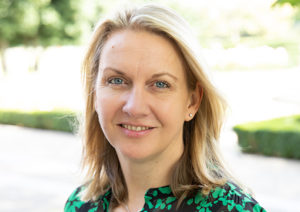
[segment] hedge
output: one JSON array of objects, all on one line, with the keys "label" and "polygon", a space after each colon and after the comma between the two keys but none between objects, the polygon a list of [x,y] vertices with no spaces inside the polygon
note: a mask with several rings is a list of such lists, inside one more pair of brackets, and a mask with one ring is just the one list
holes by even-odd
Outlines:
[{"label": "hedge", "polygon": [[276,156],[288,158],[300,159],[300,115],[296,115],[294,116],[284,117],[265,121],[259,122],[255,122],[244,124],[238,125],[233,128],[237,134],[238,138],[238,142],[240,146],[244,152],[261,154],[269,156]]},{"label": "hedge", "polygon": [[50,111],[33,111],[29,112],[21,111],[14,111],[0,110],[0,124],[16,125],[21,126],[35,128],[54,130],[69,132],[73,133],[76,129],[77,121],[77,116],[75,112],[69,111],[60,110]]}]

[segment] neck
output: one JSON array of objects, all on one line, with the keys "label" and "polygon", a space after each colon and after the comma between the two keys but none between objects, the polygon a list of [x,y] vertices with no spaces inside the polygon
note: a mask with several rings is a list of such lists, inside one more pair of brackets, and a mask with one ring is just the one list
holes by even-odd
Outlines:
[{"label": "neck", "polygon": [[144,204],[144,196],[148,189],[160,187],[170,185],[171,181],[171,178],[175,164],[177,163],[179,159],[183,152],[179,152],[178,154],[174,154],[167,159],[169,160],[163,160],[159,157],[152,160],[143,161],[139,161],[133,160],[119,156],[119,158],[122,170],[126,183],[128,191],[128,200],[127,205],[131,212],[140,210]]},{"label": "neck", "polygon": [[169,185],[171,181],[171,176],[172,170],[175,164],[170,164],[170,166],[165,166],[157,162],[153,161],[154,162],[149,162],[146,164],[124,163],[122,166],[122,170],[124,174],[125,179],[128,190],[129,195],[138,191],[139,191],[143,192],[142,195],[143,197],[145,193],[149,188],[154,188]]}]

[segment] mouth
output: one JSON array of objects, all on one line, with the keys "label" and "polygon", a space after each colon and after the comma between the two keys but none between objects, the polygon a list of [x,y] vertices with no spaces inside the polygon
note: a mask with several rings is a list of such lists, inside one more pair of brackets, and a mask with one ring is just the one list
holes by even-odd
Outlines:
[{"label": "mouth", "polygon": [[147,130],[152,129],[155,127],[141,126],[137,126],[126,124],[119,124],[120,127],[133,131],[140,132],[138,131],[143,131]]}]

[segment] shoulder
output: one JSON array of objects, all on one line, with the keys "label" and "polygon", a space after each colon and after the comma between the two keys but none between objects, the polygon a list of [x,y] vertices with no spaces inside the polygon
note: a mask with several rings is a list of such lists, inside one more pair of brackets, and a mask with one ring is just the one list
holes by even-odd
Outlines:
[{"label": "shoulder", "polygon": [[229,211],[234,212],[238,211],[261,212],[265,212],[264,208],[262,208],[256,200],[250,195],[244,192],[241,188],[234,184],[228,182],[223,186],[217,187],[212,190],[207,196],[203,196],[199,191],[194,197],[188,199],[186,203],[190,205],[194,205],[202,209],[206,209],[210,211]]},{"label": "shoulder", "polygon": [[108,206],[108,202],[107,200],[106,202],[104,197],[108,195],[110,193],[108,192],[104,195],[99,197],[99,201],[94,201],[96,202],[90,201],[83,201],[82,198],[81,199],[83,193],[86,188],[85,186],[80,186],[72,192],[70,196],[68,198],[65,204],[64,212],[78,212],[82,211],[83,212],[87,211],[92,212],[97,211],[99,208],[100,207],[105,210]]},{"label": "shoulder", "polygon": [[245,211],[245,210],[258,212],[263,211],[265,211],[253,197],[247,193],[242,190],[241,188],[234,184],[228,182],[222,187],[217,187],[211,194],[213,199],[216,204],[220,203],[230,211]]}]

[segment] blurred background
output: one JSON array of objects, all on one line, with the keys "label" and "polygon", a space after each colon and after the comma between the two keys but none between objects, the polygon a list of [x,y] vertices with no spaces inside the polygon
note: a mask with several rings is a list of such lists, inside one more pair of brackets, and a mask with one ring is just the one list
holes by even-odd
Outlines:
[{"label": "blurred background", "polygon": [[80,67],[93,27],[100,19],[118,8],[131,3],[140,4],[154,2],[173,8],[189,22],[198,39],[215,85],[225,97],[229,105],[229,112],[221,137],[221,146],[226,159],[233,172],[241,182],[252,189],[255,197],[267,211],[300,211],[300,185],[298,181],[300,174],[300,94],[300,0],[230,0],[224,1],[180,0],[134,0],[130,1],[120,0],[103,1],[99,0],[0,0],[0,211],[62,211],[67,198],[72,191],[83,182],[80,171],[81,142],[73,123],[83,107],[80,77]]}]

